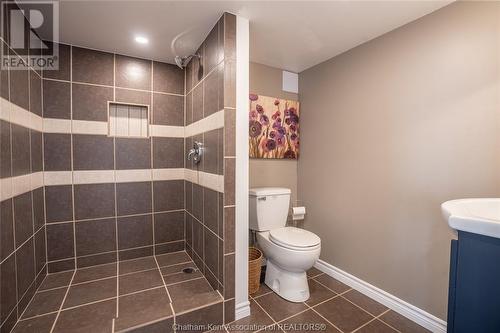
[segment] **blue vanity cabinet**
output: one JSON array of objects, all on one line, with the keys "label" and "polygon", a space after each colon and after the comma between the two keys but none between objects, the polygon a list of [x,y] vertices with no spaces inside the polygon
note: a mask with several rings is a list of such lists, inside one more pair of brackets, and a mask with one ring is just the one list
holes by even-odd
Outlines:
[{"label": "blue vanity cabinet", "polygon": [[500,239],[466,232],[458,231],[458,240],[452,240],[451,245],[450,274],[448,309],[448,332],[453,333],[500,333]]}]

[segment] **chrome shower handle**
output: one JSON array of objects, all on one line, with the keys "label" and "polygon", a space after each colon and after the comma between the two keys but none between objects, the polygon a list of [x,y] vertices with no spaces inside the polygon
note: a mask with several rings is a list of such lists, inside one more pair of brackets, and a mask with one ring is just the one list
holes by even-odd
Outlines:
[{"label": "chrome shower handle", "polygon": [[203,153],[203,143],[196,141],[194,141],[193,144],[193,148],[189,150],[187,157],[188,160],[191,160],[192,157],[194,163],[197,164],[201,161],[201,157]]}]

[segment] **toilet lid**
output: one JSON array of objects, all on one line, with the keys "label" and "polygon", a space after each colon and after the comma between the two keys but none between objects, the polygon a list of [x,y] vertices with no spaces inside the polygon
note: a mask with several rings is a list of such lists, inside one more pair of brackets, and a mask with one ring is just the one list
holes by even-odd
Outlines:
[{"label": "toilet lid", "polygon": [[282,246],[286,247],[290,247],[304,249],[312,247],[319,245],[321,240],[318,236],[313,233],[303,229],[292,227],[286,227],[282,228],[274,229],[270,231],[270,239],[275,243]]}]

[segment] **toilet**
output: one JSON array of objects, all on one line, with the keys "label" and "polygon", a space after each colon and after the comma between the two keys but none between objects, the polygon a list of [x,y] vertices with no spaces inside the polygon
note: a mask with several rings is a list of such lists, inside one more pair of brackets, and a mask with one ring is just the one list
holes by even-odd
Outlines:
[{"label": "toilet", "polygon": [[303,229],[286,226],[291,192],[289,188],[267,187],[250,189],[249,195],[250,199],[249,206],[249,223],[250,229],[256,232],[257,242],[267,260],[265,284],[281,297],[292,302],[305,302],[310,296],[307,280],[306,271],[313,266],[319,257],[321,248],[321,239],[313,233]]}]

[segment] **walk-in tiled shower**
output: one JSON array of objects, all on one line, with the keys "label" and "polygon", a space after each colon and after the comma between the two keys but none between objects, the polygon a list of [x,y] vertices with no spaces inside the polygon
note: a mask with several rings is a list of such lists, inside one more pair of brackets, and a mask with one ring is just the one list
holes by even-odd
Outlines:
[{"label": "walk-in tiled shower", "polygon": [[[236,16],[225,13],[212,29],[194,57],[184,70],[170,64],[66,44],[59,44],[59,69],[55,71],[38,71],[33,68],[2,70],[1,75],[1,264],[1,332],[93,332],[171,330],[173,324],[217,324],[234,321],[235,221],[235,107]],[[197,165],[185,157],[195,141],[203,143],[202,161]],[[8,38],[3,37],[2,46],[16,56],[10,48]]]}]

